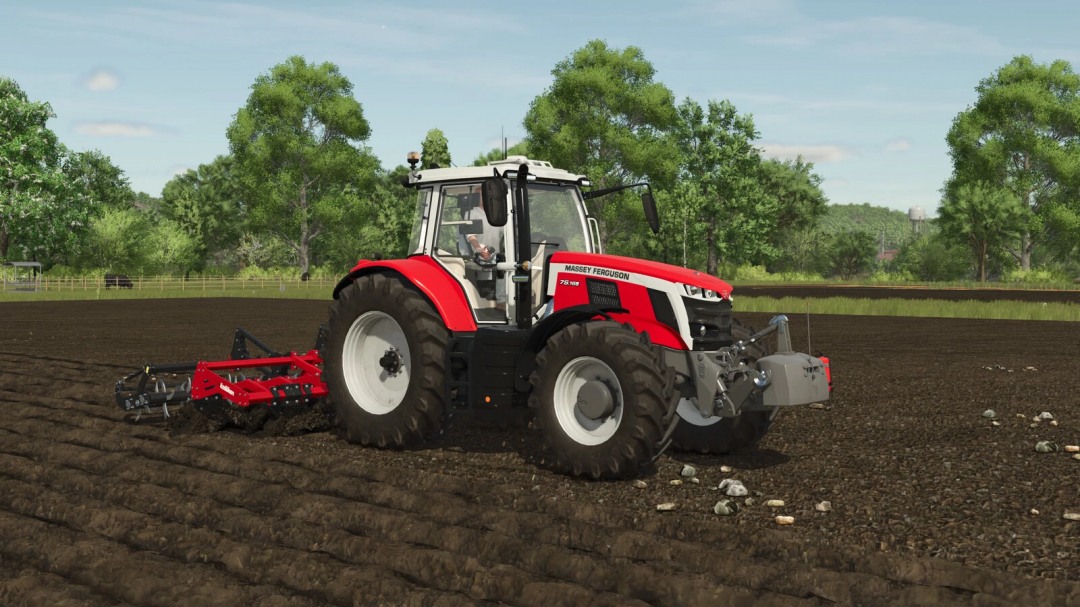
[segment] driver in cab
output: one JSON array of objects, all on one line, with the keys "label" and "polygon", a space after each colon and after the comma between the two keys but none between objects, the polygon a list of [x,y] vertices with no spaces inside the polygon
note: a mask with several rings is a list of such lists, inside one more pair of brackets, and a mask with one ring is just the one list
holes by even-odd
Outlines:
[{"label": "driver in cab", "polygon": [[[469,193],[461,195],[460,208],[470,208],[463,216],[464,220],[473,221],[480,220],[482,224],[482,230],[480,234],[461,234],[460,239],[463,251],[467,251],[480,264],[486,266],[488,271],[494,271],[495,257],[504,247],[503,236],[504,228],[490,225],[481,204],[481,197],[480,186],[471,187]],[[507,298],[505,279],[502,272],[496,272],[496,302],[498,308],[505,309]]]}]

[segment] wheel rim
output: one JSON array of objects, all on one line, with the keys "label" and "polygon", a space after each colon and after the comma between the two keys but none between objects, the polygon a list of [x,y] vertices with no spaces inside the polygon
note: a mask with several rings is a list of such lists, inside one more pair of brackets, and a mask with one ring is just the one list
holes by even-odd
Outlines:
[{"label": "wheel rim", "polygon": [[[408,389],[411,370],[411,361],[408,345],[403,331],[398,323],[384,312],[371,311],[363,314],[355,320],[346,335],[342,352],[343,372],[346,385],[355,403],[366,412],[376,415],[382,415],[393,411],[402,401]],[[391,352],[400,357],[400,365],[395,374],[391,372],[379,362]]]},{"label": "wheel rim", "polygon": [[723,418],[720,416],[715,416],[708,418],[703,417],[700,411],[694,401],[690,399],[682,398],[677,406],[677,413],[682,420],[695,426],[710,426],[719,422]]},{"label": "wheel rim", "polygon": [[[611,438],[619,427],[623,413],[623,394],[617,377],[611,367],[602,361],[592,357],[579,357],[566,364],[560,372],[556,380],[554,390],[554,406],[558,423],[567,436],[579,444],[592,446],[601,444]],[[599,419],[591,419],[583,414],[578,404],[579,391],[588,381],[601,381],[610,389],[613,397],[613,409],[611,413]]]}]

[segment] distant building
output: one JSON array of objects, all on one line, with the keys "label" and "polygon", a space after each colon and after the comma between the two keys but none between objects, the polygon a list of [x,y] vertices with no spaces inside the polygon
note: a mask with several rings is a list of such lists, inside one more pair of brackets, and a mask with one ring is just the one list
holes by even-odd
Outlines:
[{"label": "distant building", "polygon": [[892,260],[898,254],[899,250],[887,250],[883,251],[876,256],[878,259],[885,260]]}]

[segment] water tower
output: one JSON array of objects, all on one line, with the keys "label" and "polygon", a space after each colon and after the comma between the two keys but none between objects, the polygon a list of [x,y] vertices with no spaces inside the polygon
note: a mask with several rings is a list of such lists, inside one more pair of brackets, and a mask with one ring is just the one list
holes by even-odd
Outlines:
[{"label": "water tower", "polygon": [[911,228],[915,234],[919,234],[925,231],[926,227],[926,213],[924,208],[920,206],[914,206],[909,209],[908,213],[908,217]]}]

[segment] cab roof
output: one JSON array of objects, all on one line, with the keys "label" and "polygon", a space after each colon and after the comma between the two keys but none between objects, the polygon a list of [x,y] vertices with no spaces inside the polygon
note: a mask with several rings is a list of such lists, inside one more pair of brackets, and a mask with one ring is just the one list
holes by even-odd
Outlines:
[{"label": "cab roof", "polygon": [[431,169],[418,169],[409,174],[409,185],[417,186],[441,182],[484,179],[492,177],[495,169],[501,176],[508,172],[516,172],[521,164],[529,164],[529,173],[535,175],[538,179],[571,182],[578,182],[587,177],[553,167],[549,162],[530,159],[524,156],[510,156],[506,159],[489,162],[487,166],[477,167],[473,166]]}]

